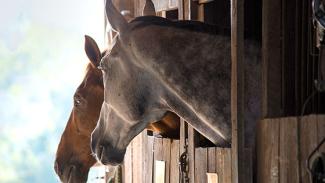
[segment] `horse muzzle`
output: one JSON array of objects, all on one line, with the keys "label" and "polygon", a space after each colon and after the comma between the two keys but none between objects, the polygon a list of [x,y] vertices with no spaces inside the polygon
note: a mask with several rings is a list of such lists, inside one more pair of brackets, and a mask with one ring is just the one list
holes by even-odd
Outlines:
[{"label": "horse muzzle", "polygon": [[99,160],[102,164],[107,165],[115,166],[121,164],[123,161],[126,150],[125,149],[121,150],[117,149],[106,143],[101,143],[101,144],[96,146],[96,148],[92,151],[96,151],[95,152],[98,162]]},{"label": "horse muzzle", "polygon": [[66,183],[85,183],[87,182],[87,178],[88,172],[85,176],[85,174],[81,174],[79,170],[78,172],[78,166],[70,164],[60,164],[58,160],[56,160],[55,163],[55,170],[61,181],[61,182]]}]

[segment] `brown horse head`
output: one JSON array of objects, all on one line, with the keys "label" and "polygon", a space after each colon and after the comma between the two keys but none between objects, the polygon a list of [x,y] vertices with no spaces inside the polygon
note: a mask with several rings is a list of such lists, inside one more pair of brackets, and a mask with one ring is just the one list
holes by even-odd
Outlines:
[{"label": "brown horse head", "polygon": [[86,74],[82,82],[77,89],[74,95],[74,105],[72,110],[66,127],[63,133],[56,153],[55,170],[62,182],[86,182],[90,167],[94,165],[97,161],[92,157],[89,144],[90,142],[90,136],[97,123],[98,118],[102,102],[103,102],[103,92],[102,73],[97,67],[102,57],[102,55],[95,41],[90,36],[85,36],[85,51],[90,61],[87,67]]},{"label": "brown horse head", "polygon": [[[74,105],[72,110],[66,127],[63,133],[56,153],[55,170],[62,182],[86,182],[87,180],[89,169],[96,163],[96,159],[91,155],[90,140],[91,134],[97,123],[101,107],[103,101],[104,91],[101,71],[97,68],[101,59],[105,52],[101,54],[96,42],[90,36],[85,36],[85,50],[90,62],[88,65],[85,77],[80,85],[77,89],[74,96]],[[179,138],[179,118],[174,113],[169,113],[162,119],[164,120],[149,125],[147,129],[155,132],[162,136],[166,137]]]}]

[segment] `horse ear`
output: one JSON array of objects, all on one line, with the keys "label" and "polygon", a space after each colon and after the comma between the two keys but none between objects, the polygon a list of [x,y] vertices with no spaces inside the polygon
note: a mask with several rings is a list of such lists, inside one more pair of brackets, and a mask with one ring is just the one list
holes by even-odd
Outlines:
[{"label": "horse ear", "polygon": [[127,29],[128,25],[127,21],[126,20],[121,13],[117,10],[115,6],[113,5],[112,0],[106,0],[105,11],[106,9],[106,16],[110,24],[113,29],[114,30],[120,33]]},{"label": "horse ear", "polygon": [[153,0],[146,0],[146,2],[143,9],[143,16],[150,16],[148,15],[155,16],[156,14],[155,7],[153,2],[151,1]]},{"label": "horse ear", "polygon": [[97,44],[94,39],[87,35],[85,35],[85,46],[84,48],[87,55],[92,64],[97,68],[99,65],[101,59],[101,55],[100,50]]}]

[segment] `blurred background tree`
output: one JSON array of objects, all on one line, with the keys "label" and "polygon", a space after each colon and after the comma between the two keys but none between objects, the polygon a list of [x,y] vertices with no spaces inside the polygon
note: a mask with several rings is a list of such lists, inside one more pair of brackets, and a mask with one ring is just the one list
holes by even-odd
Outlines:
[{"label": "blurred background tree", "polygon": [[103,1],[96,1],[86,0],[82,1],[72,0],[34,0],[28,1],[19,0],[1,2],[0,22],[0,183],[7,183],[45,183],[59,182],[53,169],[56,148],[72,107],[72,96],[83,77],[85,66],[88,61],[83,49],[84,43],[84,35],[88,34],[95,38],[99,45],[103,48],[104,28]]}]

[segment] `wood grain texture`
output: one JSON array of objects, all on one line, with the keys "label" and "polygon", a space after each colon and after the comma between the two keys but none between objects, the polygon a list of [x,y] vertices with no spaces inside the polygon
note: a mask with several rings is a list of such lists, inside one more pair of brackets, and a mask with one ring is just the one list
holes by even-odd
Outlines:
[{"label": "wood grain texture", "polygon": [[132,165],[132,152],[133,142],[132,142],[128,145],[124,159],[122,173],[123,179],[122,177],[122,182],[125,183],[131,183],[133,182],[132,177],[133,179],[132,170],[133,170]]},{"label": "wood grain texture", "polygon": [[171,164],[170,166],[171,154],[171,139],[165,138],[163,138],[163,159],[165,162],[165,183],[169,183],[170,177],[170,168]]},{"label": "wood grain texture", "polygon": [[195,183],[195,131],[193,127],[189,125],[188,126],[188,158],[189,178],[190,183]]},{"label": "wood grain texture", "polygon": [[143,169],[143,165],[142,163],[144,159],[143,158],[142,145],[143,147],[142,138],[142,133],[138,134],[133,140],[133,145],[132,160],[132,164],[133,182],[143,182],[143,175],[142,173]]},{"label": "wood grain texture", "polygon": [[219,183],[225,183],[224,168],[225,164],[224,153],[222,148],[216,148],[216,172],[218,175]]},{"label": "wood grain texture", "polygon": [[191,20],[191,0],[183,0],[183,6],[182,4],[183,12],[183,19],[186,20]]},{"label": "wood grain texture", "polygon": [[214,147],[209,147],[207,150],[208,155],[207,162],[208,160],[207,165],[207,172],[210,173],[216,173],[216,148]]},{"label": "wood grain texture", "polygon": [[245,94],[244,87],[244,72],[243,68],[244,64],[244,0],[231,0],[231,64],[231,110],[232,132],[232,141],[231,145],[232,153],[232,182],[236,183],[245,182],[245,168],[244,135],[244,98]]},{"label": "wood grain texture", "polygon": [[232,159],[231,149],[227,148],[222,148],[222,150],[224,161],[224,167],[223,172],[224,170],[223,177],[224,183],[231,182],[233,181],[232,176],[232,163],[231,165],[232,160],[231,157]]},{"label": "wood grain texture", "polygon": [[307,169],[306,162],[309,155],[314,149],[317,145],[317,139],[318,141],[317,132],[317,116],[315,115],[312,115],[308,116],[304,116],[300,121],[300,145],[301,149],[300,156],[300,176],[303,183],[308,183],[309,181],[309,175],[307,171]]},{"label": "wood grain texture", "polygon": [[179,146],[180,141],[178,140],[172,140],[171,145],[171,149],[170,166],[170,174],[169,172],[170,178],[170,183],[179,183],[180,174],[179,173],[179,167],[178,162],[180,154],[179,155],[180,149],[180,144]]},{"label": "wood grain texture", "polygon": [[299,182],[299,172],[298,149],[298,135],[297,131],[298,127],[298,123],[297,118],[293,117],[289,118],[285,118],[281,120],[278,120],[280,127],[279,152],[279,182],[283,183],[292,182]]},{"label": "wood grain texture", "polygon": [[207,148],[195,148],[195,183],[206,183],[207,181],[207,174],[206,176],[207,170]]},{"label": "wood grain texture", "polygon": [[273,119],[265,119],[259,124],[258,131],[257,155],[258,161],[258,169],[257,167],[258,182],[277,182],[283,183],[290,182],[294,182],[309,183],[309,175],[307,171],[307,159],[310,154],[315,148],[323,137],[325,136],[324,132],[325,126],[325,115],[308,115],[310,116],[298,117],[293,117]]},{"label": "wood grain texture", "polygon": [[258,131],[259,131],[257,139],[257,174],[258,174],[257,178],[257,182],[270,183],[279,183],[279,163],[278,159],[279,155],[279,135],[280,129],[279,121],[275,119],[266,119],[261,121],[259,125]]},{"label": "wood grain texture", "polygon": [[153,149],[154,137],[152,136],[147,136],[147,141],[146,152],[144,154],[145,158],[144,167],[144,179],[145,183],[152,183],[153,177]]}]

